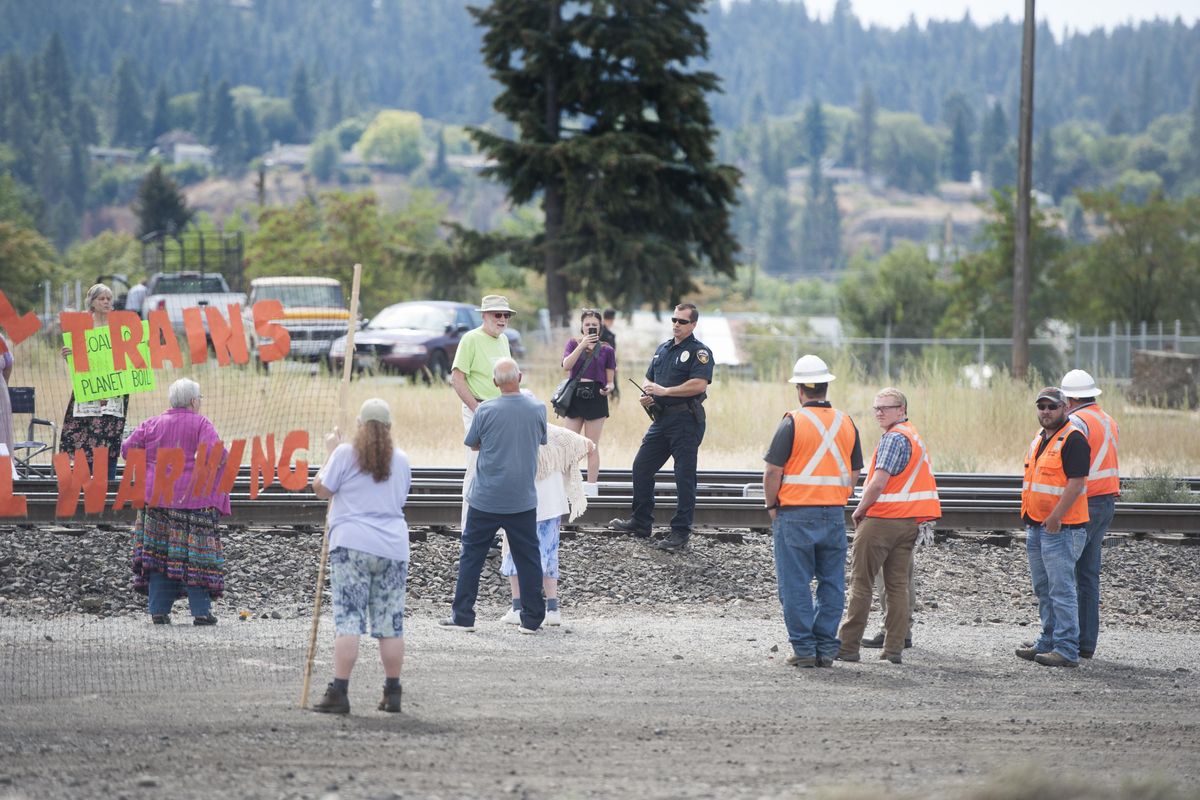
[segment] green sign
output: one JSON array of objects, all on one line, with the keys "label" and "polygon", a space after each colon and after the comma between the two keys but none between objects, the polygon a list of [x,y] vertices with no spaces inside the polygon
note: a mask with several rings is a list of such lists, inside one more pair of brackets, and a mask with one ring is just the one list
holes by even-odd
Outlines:
[{"label": "green sign", "polygon": [[[68,360],[72,376],[76,403],[105,399],[140,392],[152,391],[155,387],[155,376],[151,369],[130,368],[119,370],[114,369],[114,365],[109,326],[103,326],[85,330],[85,338],[89,370],[81,373],[74,370],[74,353]],[[145,364],[150,365],[148,321],[142,321],[142,342],[136,347]],[[70,333],[63,333],[64,345],[73,349]]]}]

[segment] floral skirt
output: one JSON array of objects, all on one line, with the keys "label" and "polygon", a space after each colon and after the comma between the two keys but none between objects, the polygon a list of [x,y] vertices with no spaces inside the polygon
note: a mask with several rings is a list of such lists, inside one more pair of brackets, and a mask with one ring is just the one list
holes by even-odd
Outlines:
[{"label": "floral skirt", "polygon": [[214,508],[188,509],[145,508],[139,513],[132,537],[132,565],[134,590],[145,595],[148,591],[150,573],[158,572],[179,583],[179,597],[185,596],[186,587],[192,586],[205,588],[212,599],[221,598],[224,588],[224,554],[217,528],[219,512]]}]

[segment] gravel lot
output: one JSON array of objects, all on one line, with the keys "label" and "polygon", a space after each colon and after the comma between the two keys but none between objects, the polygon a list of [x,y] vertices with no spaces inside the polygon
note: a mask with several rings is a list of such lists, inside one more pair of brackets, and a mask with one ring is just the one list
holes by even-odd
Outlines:
[{"label": "gravel lot", "polygon": [[[1017,660],[1011,651],[1037,620],[1021,549],[948,538],[919,555],[922,607],[903,666],[870,661],[819,670],[789,669],[767,537],[748,533],[742,544],[705,539],[680,558],[629,541],[585,532],[563,544],[565,627],[528,638],[497,622],[507,591],[490,561],[479,633],[462,634],[435,629],[453,585],[455,538],[432,534],[413,551],[404,714],[395,717],[374,711],[381,675],[374,644],[366,644],[351,688],[352,716],[335,718],[297,711],[318,539],[231,531],[228,536],[230,597],[217,605],[218,627],[153,626],[125,586],[125,531],[89,531],[72,535],[9,527],[0,563],[0,797],[611,797],[960,797],[1001,770],[1075,776],[1096,791],[1137,776],[1200,788],[1200,684],[1193,666],[1200,641],[1200,550],[1141,542],[1105,549],[1103,631],[1097,658],[1076,670],[1052,670]],[[331,624],[324,619],[313,685],[315,696],[329,675]],[[242,607],[254,613],[246,623],[234,619]]]}]

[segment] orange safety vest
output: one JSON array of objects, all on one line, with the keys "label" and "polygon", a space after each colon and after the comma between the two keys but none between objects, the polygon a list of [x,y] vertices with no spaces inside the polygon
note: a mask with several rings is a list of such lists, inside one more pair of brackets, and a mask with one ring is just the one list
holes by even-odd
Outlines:
[{"label": "orange safety vest", "polygon": [[[1084,434],[1068,420],[1053,436],[1039,457],[1037,451],[1042,438],[1040,433],[1034,437],[1026,461],[1022,493],[1021,514],[1039,523],[1049,517],[1059,502],[1069,481],[1062,466],[1062,449],[1068,436],[1074,433]],[[1089,520],[1086,493],[1081,493],[1061,519],[1063,525],[1081,525]]]},{"label": "orange safety vest", "polygon": [[[911,456],[904,470],[888,479],[882,492],[866,512],[866,517],[887,518],[915,518],[918,523],[941,518],[940,502],[930,460],[923,442],[910,422],[906,421],[895,425],[887,432],[895,432],[904,436],[910,444]],[[867,479],[869,483],[876,470],[876,457],[873,453]]]},{"label": "orange safety vest", "polygon": [[847,414],[829,407],[803,407],[789,413],[793,421],[794,435],[791,454],[784,466],[778,501],[781,506],[845,506],[853,490],[850,461],[856,440],[856,429]]},{"label": "orange safety vest", "polygon": [[1087,497],[1093,497],[1120,493],[1120,481],[1118,467],[1117,446],[1119,433],[1117,422],[1093,403],[1073,411],[1072,416],[1077,416],[1085,423],[1092,456],[1087,485]]}]

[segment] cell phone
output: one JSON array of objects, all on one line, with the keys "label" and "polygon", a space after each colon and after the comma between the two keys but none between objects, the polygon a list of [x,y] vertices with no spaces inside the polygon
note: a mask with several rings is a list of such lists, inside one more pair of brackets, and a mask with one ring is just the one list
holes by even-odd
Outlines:
[{"label": "cell phone", "polygon": [[594,326],[590,326],[586,328],[586,333],[589,335],[597,335],[599,328]]}]

